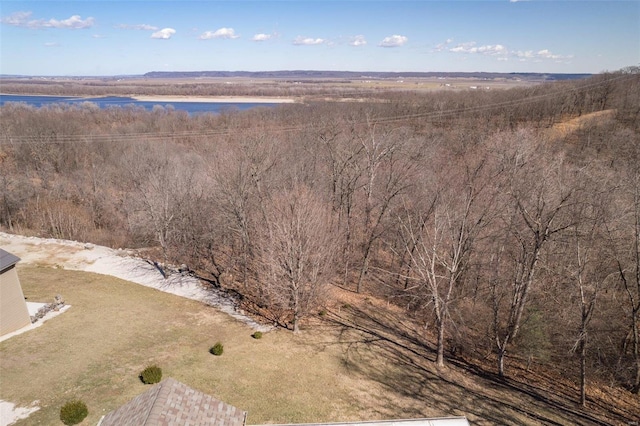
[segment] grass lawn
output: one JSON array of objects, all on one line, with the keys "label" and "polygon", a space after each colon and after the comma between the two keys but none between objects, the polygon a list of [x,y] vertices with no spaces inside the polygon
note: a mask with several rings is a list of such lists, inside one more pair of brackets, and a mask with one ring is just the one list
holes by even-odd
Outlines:
[{"label": "grass lawn", "polygon": [[[148,389],[137,376],[150,363],[162,367],[164,377],[170,376],[190,386],[249,412],[248,423],[331,420],[338,412],[343,417],[352,417],[357,413],[352,409],[347,387],[341,377],[345,371],[339,356],[339,348],[321,350],[306,344],[304,336],[296,338],[286,331],[268,332],[261,340],[252,339],[250,328],[203,304],[103,275],[44,268],[20,267],[19,273],[24,293],[29,301],[51,301],[56,294],[61,294],[72,308],[38,328],[0,343],[0,398],[25,407],[37,400],[42,408],[20,424],[59,424],[59,408],[69,399],[80,398],[87,403],[90,414],[83,424],[96,424],[100,417]],[[207,350],[218,341],[224,343],[224,354],[217,358]]]},{"label": "grass lawn", "polygon": [[[156,364],[162,368],[164,377],[171,377],[248,412],[247,424],[314,422],[391,419],[455,415],[466,415],[475,424],[602,424],[596,414],[580,412],[567,398],[546,394],[543,390],[507,383],[498,383],[462,365],[452,366],[440,371],[433,368],[430,352],[408,332],[401,318],[366,305],[336,310],[297,336],[283,329],[267,333],[259,340],[251,337],[253,330],[211,307],[149,288],[102,275],[20,265],[19,273],[24,293],[29,301],[48,302],[60,293],[72,307],[65,313],[48,321],[38,328],[0,343],[0,399],[25,407],[37,400],[41,409],[17,424],[61,425],[58,409],[68,400],[80,398],[88,405],[89,415],[82,425],[95,425],[102,416],[150,388],[139,381],[138,375],[147,365]],[[207,350],[218,341],[224,343],[224,354],[218,358]],[[618,418],[628,417],[624,409]]]}]

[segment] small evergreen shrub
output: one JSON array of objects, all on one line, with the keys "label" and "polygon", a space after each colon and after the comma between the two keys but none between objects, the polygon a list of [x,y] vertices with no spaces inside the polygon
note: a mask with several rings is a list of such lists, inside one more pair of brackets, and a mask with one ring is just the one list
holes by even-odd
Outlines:
[{"label": "small evergreen shrub", "polygon": [[143,383],[148,384],[153,384],[161,382],[162,377],[162,372],[161,368],[155,365],[151,365],[153,366],[149,366],[142,371],[140,375],[140,379]]},{"label": "small evergreen shrub", "polygon": [[223,349],[224,351],[223,345],[221,342],[217,342],[215,345],[210,348],[209,352],[214,355],[217,356],[219,356],[223,354]]},{"label": "small evergreen shrub", "polygon": [[261,339],[263,335],[264,334],[260,331],[257,331],[253,333],[252,336],[255,339]]},{"label": "small evergreen shrub", "polygon": [[327,315],[327,311],[323,309],[324,310],[319,311],[318,315],[322,317],[326,316]]},{"label": "small evergreen shrub", "polygon": [[86,418],[88,414],[88,410],[86,404],[79,400],[74,400],[68,402],[60,408],[60,420],[66,425],[75,425],[81,422]]}]

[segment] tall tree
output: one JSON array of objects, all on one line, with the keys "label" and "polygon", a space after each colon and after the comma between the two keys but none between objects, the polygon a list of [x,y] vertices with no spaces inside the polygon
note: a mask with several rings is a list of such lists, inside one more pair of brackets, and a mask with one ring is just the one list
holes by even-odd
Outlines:
[{"label": "tall tree", "polygon": [[411,182],[410,177],[416,165],[415,159],[409,149],[408,139],[409,135],[403,134],[404,128],[380,130],[374,120],[368,119],[364,132],[358,134],[358,139],[363,148],[363,184],[364,198],[362,202],[361,243],[361,263],[356,286],[356,292],[362,292],[364,279],[368,272],[375,243],[379,241],[386,230],[384,223],[393,207],[393,203],[400,194],[410,186]]},{"label": "tall tree", "polygon": [[633,364],[633,370],[631,382],[631,388],[634,393],[640,393],[640,146],[637,136],[628,143],[621,162],[623,179],[620,180],[620,194],[626,209],[621,206],[624,210],[617,230],[612,230],[612,237],[617,247],[615,255],[618,272],[624,296],[627,302],[625,310],[628,316],[629,326],[629,332],[623,346],[624,352],[628,350],[628,341],[630,340],[631,346],[630,350]]},{"label": "tall tree", "polygon": [[500,377],[505,375],[504,362],[508,349],[518,335],[531,289],[535,282],[542,253],[551,238],[572,225],[565,212],[573,200],[574,191],[567,172],[568,165],[556,154],[554,158],[544,150],[544,146],[531,133],[519,131],[500,140],[507,148],[502,147],[505,171],[502,189],[506,195],[501,227],[494,236],[495,243],[489,258],[489,267],[492,272],[489,280],[493,310],[493,338],[497,354],[497,366]]},{"label": "tall tree", "polygon": [[491,187],[487,185],[490,175],[485,168],[486,162],[481,158],[472,158],[472,154],[466,158],[449,158],[443,164],[452,161],[459,161],[461,173],[454,173],[438,170],[438,179],[427,184],[426,194],[418,195],[427,200],[425,210],[418,213],[415,220],[409,212],[401,220],[406,252],[410,260],[409,278],[412,285],[407,291],[417,295],[426,304],[432,306],[437,330],[436,361],[438,366],[444,366],[444,350],[450,303],[462,285],[464,274],[476,247],[476,240],[488,222],[493,205]]},{"label": "tall tree", "polygon": [[162,254],[165,262],[169,260],[171,246],[176,236],[176,225],[179,221],[179,216],[184,214],[184,207],[202,188],[195,179],[195,171],[201,169],[201,158],[191,155],[175,155],[174,147],[170,141],[159,143],[150,143],[138,142],[131,147],[131,152],[124,166],[127,179],[126,184],[129,188],[130,221],[131,225],[151,234],[162,250]]},{"label": "tall tree", "polygon": [[617,274],[606,243],[606,222],[609,218],[606,210],[610,200],[607,193],[595,184],[588,187],[586,191],[581,191],[580,199],[574,206],[571,213],[574,217],[573,224],[568,230],[562,244],[557,244],[564,249],[557,257],[562,275],[572,286],[567,290],[572,296],[577,294],[577,297],[570,297],[569,300],[577,300],[578,320],[575,341],[571,351],[578,354],[580,375],[579,384],[580,404],[586,407],[587,367],[588,348],[590,344],[591,332],[591,324],[600,293],[609,278]]},{"label": "tall tree", "polygon": [[309,314],[322,298],[324,290],[331,279],[331,261],[334,250],[329,207],[319,199],[308,187],[295,183],[292,188],[284,191],[272,198],[271,202],[266,208],[266,221],[263,225],[263,231],[260,243],[260,259],[263,272],[262,281],[269,296],[270,302],[290,312],[293,331],[297,333],[300,328],[300,320]]}]

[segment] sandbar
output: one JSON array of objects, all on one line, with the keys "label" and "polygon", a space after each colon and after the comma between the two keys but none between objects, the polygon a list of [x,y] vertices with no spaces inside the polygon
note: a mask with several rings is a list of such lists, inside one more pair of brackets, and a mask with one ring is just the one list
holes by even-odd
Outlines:
[{"label": "sandbar", "polygon": [[189,102],[194,103],[198,102],[209,103],[262,103],[269,104],[292,103],[296,102],[294,98],[271,97],[254,97],[232,96],[219,96],[211,97],[189,96],[183,96],[179,95],[175,96],[167,95],[134,95],[130,97],[138,101],[153,102]]}]

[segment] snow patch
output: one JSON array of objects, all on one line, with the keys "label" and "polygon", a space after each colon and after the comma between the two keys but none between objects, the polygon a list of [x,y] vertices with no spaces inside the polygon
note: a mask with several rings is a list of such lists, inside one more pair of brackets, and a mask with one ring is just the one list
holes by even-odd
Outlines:
[{"label": "snow patch", "polygon": [[37,264],[60,268],[90,272],[112,276],[179,296],[199,301],[214,307],[257,330],[265,332],[272,328],[258,323],[237,309],[235,301],[222,291],[209,285],[205,287],[200,280],[187,274],[170,273],[166,279],[156,266],[146,260],[135,257],[133,251],[120,249],[116,250],[107,247],[73,241],[22,236],[0,232],[0,247],[16,255],[26,264]]},{"label": "snow patch", "polygon": [[6,401],[0,400],[0,426],[8,426],[13,424],[19,420],[27,418],[31,414],[41,408],[37,405],[40,401],[34,401],[31,405],[31,407],[18,407],[14,404],[10,402]]}]

